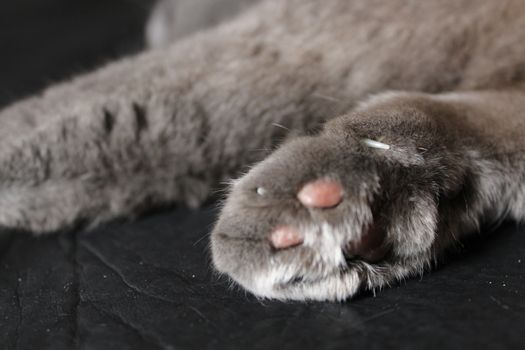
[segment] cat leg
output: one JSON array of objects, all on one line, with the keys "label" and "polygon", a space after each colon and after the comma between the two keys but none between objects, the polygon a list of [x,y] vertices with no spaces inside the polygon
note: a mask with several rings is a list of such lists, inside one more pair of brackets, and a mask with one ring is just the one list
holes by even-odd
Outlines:
[{"label": "cat leg", "polygon": [[230,178],[250,164],[263,158],[289,129],[302,130],[320,121],[330,110],[328,101],[310,98],[322,79],[308,65],[293,65],[273,56],[270,44],[258,48],[254,56],[253,47],[245,45],[252,40],[257,44],[263,33],[251,30],[252,20],[245,27],[208,33],[170,49],[151,52],[113,64],[98,71],[52,88],[41,95],[15,104],[0,112],[0,226],[13,227],[39,232],[54,231],[81,221],[95,223],[121,216],[132,216],[148,208],[169,203],[183,203],[193,207],[200,204],[220,182]]},{"label": "cat leg", "polygon": [[329,121],[318,135],[298,138],[285,144],[234,184],[211,237],[214,265],[257,296],[282,299],[344,300],[360,290],[381,288],[401,279],[420,274],[435,263],[446,250],[454,246],[465,235],[478,232],[481,224],[499,222],[504,216],[522,220],[525,212],[525,119],[522,112],[525,107],[525,92],[516,89],[499,92],[462,92],[437,95],[418,93],[385,93],[366,101],[349,114]]},{"label": "cat leg", "polygon": [[212,111],[216,102],[170,94],[159,93],[147,98],[103,97],[57,111],[50,121],[23,134],[18,133],[19,138],[2,142],[0,150],[0,225],[25,229],[37,232],[53,231],[83,219],[95,223],[123,215],[133,215],[151,207],[176,202],[195,207],[204,201],[219,182],[228,179],[250,164],[267,154],[278,139],[282,137],[285,130],[272,124],[294,126],[295,130],[305,127],[300,117],[301,107],[294,111],[285,104],[262,110],[257,107],[250,112],[247,101],[238,101],[222,111]]}]

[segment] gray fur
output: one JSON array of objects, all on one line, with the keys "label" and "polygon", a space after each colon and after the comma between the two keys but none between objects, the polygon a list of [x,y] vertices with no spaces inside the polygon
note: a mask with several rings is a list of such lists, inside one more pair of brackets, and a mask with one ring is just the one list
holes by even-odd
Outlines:
[{"label": "gray fur", "polygon": [[[214,188],[267,156],[286,135],[288,140],[234,183],[210,238],[215,267],[259,296],[283,299],[344,300],[363,288],[380,288],[398,279],[421,273],[462,237],[477,231],[482,221],[497,221],[506,214],[520,221],[525,206],[523,181],[525,148],[524,89],[525,45],[525,4],[520,0],[474,2],[467,0],[426,1],[266,0],[229,22],[162,49],[151,51],[110,65],[88,75],[49,89],[41,95],[15,104],[0,112],[0,225],[31,230],[38,233],[63,229],[82,219],[94,224],[120,216],[133,216],[150,207],[175,202],[196,206],[208,197]],[[337,178],[345,188],[345,200],[334,209],[309,211],[298,204],[295,193],[302,184],[318,177]],[[359,240],[365,227],[372,224],[385,231],[386,257],[373,263],[352,255],[346,245]],[[306,233],[305,245],[277,251],[269,245],[268,235],[273,226],[283,223],[294,224]],[[387,149],[368,148],[362,139],[376,140],[391,146]],[[327,120],[320,132],[315,127]]]},{"label": "gray fur", "polygon": [[157,3],[152,12],[146,27],[146,39],[149,46],[153,48],[167,47],[175,41],[186,36],[193,33],[219,24],[239,13],[250,5],[255,3],[260,0],[162,0]]}]

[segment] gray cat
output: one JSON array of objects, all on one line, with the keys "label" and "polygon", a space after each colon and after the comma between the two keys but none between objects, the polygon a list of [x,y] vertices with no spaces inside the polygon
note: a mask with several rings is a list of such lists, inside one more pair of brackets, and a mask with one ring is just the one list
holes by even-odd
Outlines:
[{"label": "gray cat", "polygon": [[[198,207],[223,182],[230,181],[229,194],[210,238],[214,266],[257,296],[282,299],[344,300],[362,289],[377,289],[397,280],[421,274],[466,235],[477,233],[482,223],[498,222],[505,217],[521,220],[525,212],[525,44],[525,3],[521,0],[465,0],[421,1],[399,0],[264,0],[223,24],[161,48],[110,65],[73,81],[49,88],[41,95],[17,103],[0,112],[0,225],[43,233],[61,230],[83,220],[95,224],[120,216],[132,217],[151,207],[176,202]],[[154,46],[163,46],[178,35],[169,19],[157,42],[149,30]],[[162,23],[157,14],[149,27]],[[229,181],[256,164],[237,180]]]}]

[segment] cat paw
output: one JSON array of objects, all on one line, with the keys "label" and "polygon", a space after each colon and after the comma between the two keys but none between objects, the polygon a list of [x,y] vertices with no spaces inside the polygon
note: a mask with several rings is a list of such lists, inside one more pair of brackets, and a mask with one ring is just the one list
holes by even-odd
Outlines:
[{"label": "cat paw", "polygon": [[[217,270],[228,275],[239,284],[256,295],[267,298],[302,300],[344,300],[356,294],[359,290],[380,288],[402,278],[421,273],[431,263],[436,247],[441,245],[438,239],[438,198],[442,188],[459,186],[459,181],[445,182],[459,178],[452,168],[442,165],[447,158],[446,152],[432,144],[434,138],[415,140],[385,132],[380,142],[373,126],[371,130],[351,128],[342,120],[329,123],[320,135],[297,138],[286,144],[234,183],[211,236],[213,261]],[[435,154],[425,151],[431,147],[442,150]],[[450,175],[443,180],[443,171]]]}]

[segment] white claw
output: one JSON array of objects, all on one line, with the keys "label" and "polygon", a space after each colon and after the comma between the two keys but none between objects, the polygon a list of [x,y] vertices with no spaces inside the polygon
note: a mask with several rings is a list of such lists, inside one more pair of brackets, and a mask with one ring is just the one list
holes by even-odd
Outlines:
[{"label": "white claw", "polygon": [[381,149],[388,150],[390,149],[390,145],[385,144],[381,142],[365,138],[361,140],[362,143],[369,147]]},{"label": "white claw", "polygon": [[266,189],[262,187],[258,187],[257,190],[256,189],[258,195],[263,196],[267,193],[267,190]]}]

